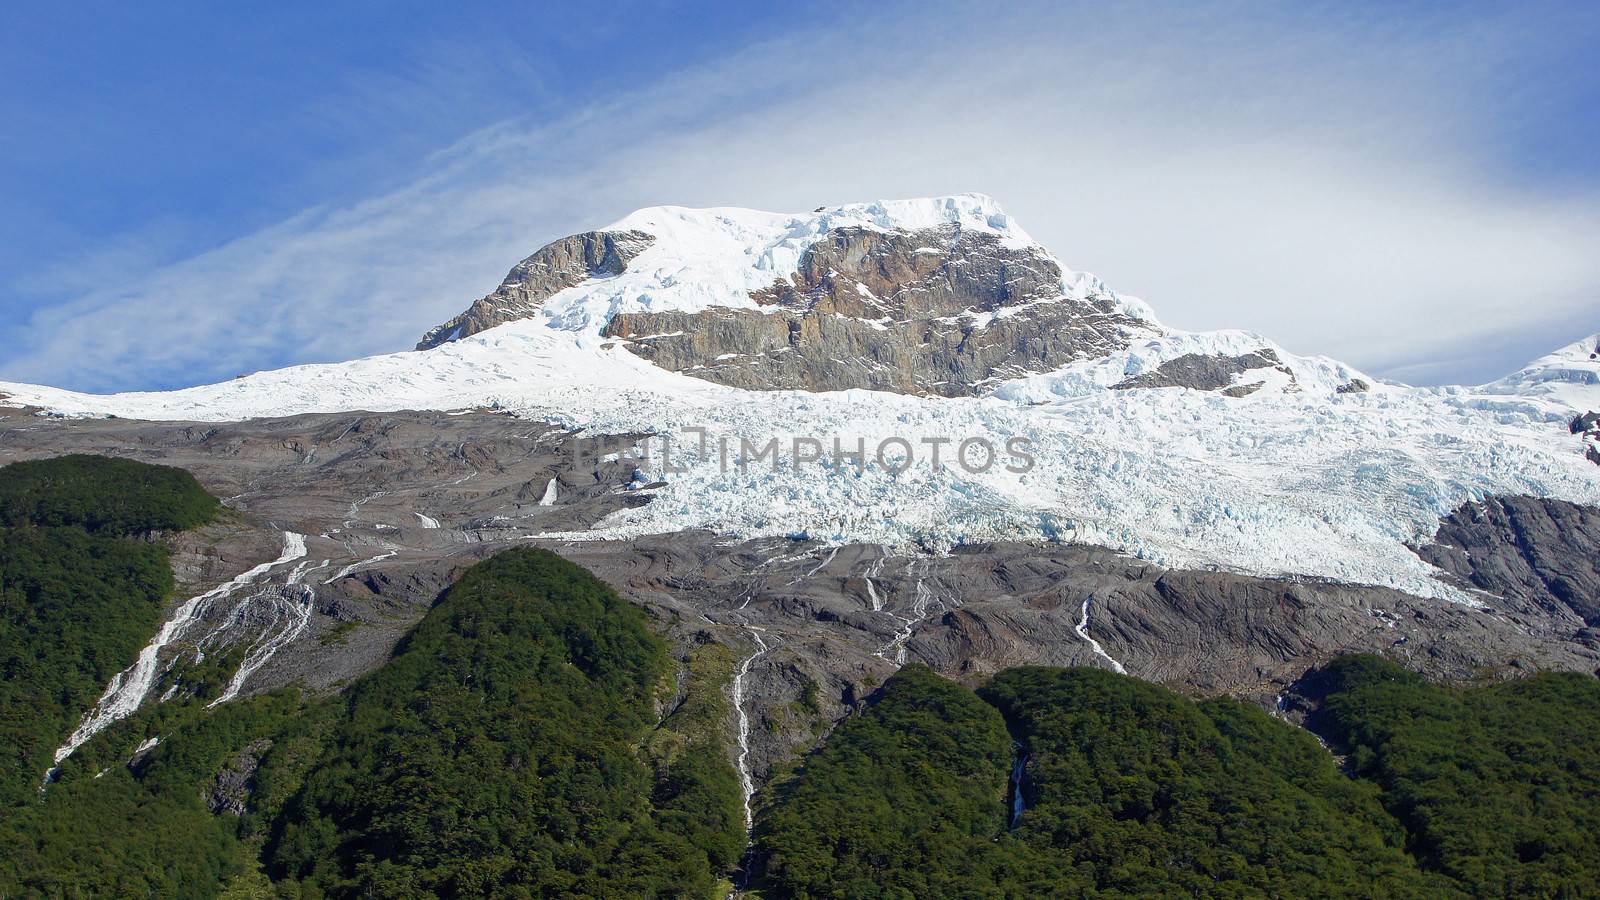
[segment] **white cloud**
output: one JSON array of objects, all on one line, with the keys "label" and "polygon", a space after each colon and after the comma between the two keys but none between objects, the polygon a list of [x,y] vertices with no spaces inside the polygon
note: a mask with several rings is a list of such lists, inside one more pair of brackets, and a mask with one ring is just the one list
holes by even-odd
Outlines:
[{"label": "white cloud", "polygon": [[[421,332],[489,290],[513,263],[549,239],[608,223],[635,207],[665,203],[809,209],[825,203],[977,190],[992,194],[1071,267],[1095,271],[1120,290],[1143,296],[1170,325],[1188,328],[1242,327],[1262,331],[1299,353],[1326,353],[1368,368],[1430,377],[1462,372],[1489,376],[1523,361],[1484,355],[1495,335],[1541,321],[1564,327],[1592,311],[1600,277],[1595,196],[1556,198],[1506,187],[1475,152],[1489,126],[1466,95],[1495,54],[1476,28],[1419,49],[1354,23],[1237,25],[1210,13],[1154,26],[1138,10],[1113,21],[1038,13],[995,24],[962,17],[874,20],[846,29],[808,30],[549,123],[509,122],[470,136],[427,162],[426,174],[400,189],[345,208],[314,210],[191,259],[104,281],[38,316],[0,368],[5,377],[94,389],[212,380],[266,365],[345,358],[408,347]],[[1551,349],[1575,336],[1550,333]]]}]

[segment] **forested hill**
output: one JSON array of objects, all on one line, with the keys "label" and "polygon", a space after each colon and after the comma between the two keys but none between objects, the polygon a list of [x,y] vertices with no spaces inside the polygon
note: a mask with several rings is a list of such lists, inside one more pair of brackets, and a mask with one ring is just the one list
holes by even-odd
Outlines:
[{"label": "forested hill", "polygon": [[1588,676],[1550,675],[1463,691],[1436,687],[1376,657],[1347,657],[1330,666],[1322,722],[1351,757],[1349,773],[1308,733],[1228,698],[1193,701],[1163,688],[1097,669],[1020,668],[1002,672],[975,694],[916,665],[904,669],[884,686],[872,707],[845,722],[776,795],[758,827],[758,870],[766,895],[774,897],[1319,896],[1374,897],[1506,896],[1575,897],[1600,895],[1600,765],[1600,683]]},{"label": "forested hill", "polygon": [[678,751],[651,761],[641,749],[658,725],[653,706],[669,663],[664,644],[647,629],[644,613],[586,572],[545,550],[508,551],[472,568],[413,632],[390,662],[353,689],[337,710],[323,750],[276,825],[266,855],[270,874],[338,895],[414,896],[418,894],[606,897],[711,896],[743,848],[742,804],[718,720],[687,732]]},{"label": "forested hill", "polygon": [[1571,673],[1548,673],[1469,690],[1444,688],[1373,656],[1339,658],[1319,674],[1326,696],[1312,724],[1349,755],[1351,771],[1362,781],[1379,786],[1384,805],[1407,828],[1409,848],[1424,867],[1444,873],[1475,896],[1600,897],[1600,679]]},{"label": "forested hill", "polygon": [[889,680],[875,706],[844,724],[807,765],[762,826],[759,848],[773,896],[818,897],[1250,896],[1432,896],[1442,888],[1401,850],[1403,833],[1378,804],[1374,789],[1345,779],[1312,737],[1233,700],[1195,703],[1162,688],[1097,669],[1022,668],[1003,672],[977,694],[913,665]]},{"label": "forested hill", "polygon": [[0,466],[0,810],[32,802],[55,747],[65,739],[114,674],[133,663],[140,648],[156,630],[174,585],[166,550],[158,543],[130,539],[137,535],[197,527],[215,516],[220,506],[186,471],[124,460],[78,455]]},{"label": "forested hill", "polygon": [[0,467],[0,526],[75,527],[93,533],[118,537],[195,528],[213,519],[221,505],[183,469],[99,456],[75,454],[46,459],[19,462]]},{"label": "forested hill", "polygon": [[[147,709],[106,731],[80,753],[107,763],[100,776],[65,780],[0,825],[0,895],[240,897],[434,896],[714,897],[726,895],[744,846],[740,788],[728,751],[726,688],[732,662],[721,645],[705,644],[687,654],[681,700],[664,720],[655,712],[675,684],[666,647],[648,628],[644,613],[580,568],[542,549],[505,551],[469,570],[426,616],[386,664],[342,694],[318,700],[288,689],[207,710],[217,687]],[[123,765],[131,736],[157,727],[165,739],[131,765]]]}]

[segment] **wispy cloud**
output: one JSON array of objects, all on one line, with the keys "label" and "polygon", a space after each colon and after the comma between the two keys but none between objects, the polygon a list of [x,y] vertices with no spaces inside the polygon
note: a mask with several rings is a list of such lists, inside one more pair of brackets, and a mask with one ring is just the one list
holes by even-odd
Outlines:
[{"label": "wispy cloud", "polygon": [[140,270],[124,261],[7,341],[2,376],[97,390],[203,382],[258,368],[397,350],[492,287],[515,261],[553,237],[606,224],[636,207],[664,203],[806,209],[829,202],[978,190],[994,195],[1069,266],[1097,272],[1118,289],[1145,297],[1169,324],[1187,328],[1244,327],[1264,332],[1299,353],[1326,353],[1370,369],[1425,379],[1490,377],[1521,362],[1497,338],[1539,322],[1552,348],[1576,336],[1560,332],[1593,311],[1600,284],[1600,203],[1592,185],[1554,195],[1515,181],[1483,151],[1496,137],[1493,106],[1472,100],[1492,71],[1505,33],[1476,23],[1410,32],[1354,16],[1297,22],[1229,17],[1230,8],[1181,14],[1128,8],[1114,19],[1032,8],[999,23],[962,12],[877,18],[804,30],[550,122],[509,121],[469,136],[429,159],[411,183],[353,205],[314,210],[192,258]]}]

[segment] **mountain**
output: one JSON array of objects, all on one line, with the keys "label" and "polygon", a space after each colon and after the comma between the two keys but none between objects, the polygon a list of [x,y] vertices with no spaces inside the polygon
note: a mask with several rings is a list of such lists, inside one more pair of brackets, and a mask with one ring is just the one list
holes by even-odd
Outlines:
[{"label": "mountain", "polygon": [[[825,208],[805,215],[666,207],[638,211],[608,228],[555,241],[516,266],[498,288],[425,336],[420,351],[250,375],[222,384],[169,392],[94,396],[0,383],[11,401],[70,414],[161,420],[225,421],[316,412],[496,408],[592,433],[676,436],[669,478],[658,442],[636,479],[656,500],[607,518],[598,534],[620,538],[699,527],[747,537],[803,534],[832,544],[859,541],[939,549],[986,540],[1063,540],[1101,545],[1161,564],[1378,584],[1430,596],[1466,599],[1408,549],[1460,504],[1489,495],[1529,494],[1589,504],[1600,502],[1600,484],[1580,442],[1562,435],[1571,417],[1600,406],[1600,385],[1570,351],[1482,389],[1421,390],[1386,384],[1332,359],[1297,356],[1249,332],[1184,333],[1161,326],[1147,306],[1059,263],[986,196],[963,196]],[[916,464],[902,475],[881,464],[842,478],[793,461],[821,444],[823,461],[835,461],[835,438],[841,455],[863,446],[928,462],[936,448],[1002,451],[988,472]],[[776,438],[779,463],[724,471],[722,447],[761,449]],[[1007,440],[1025,439],[1034,464],[1027,473],[1005,472]]]},{"label": "mountain", "polygon": [[1481,388],[1483,392],[1519,396],[1544,397],[1576,409],[1592,410],[1600,399],[1600,333],[1595,333],[1534,361],[1518,371]]},{"label": "mountain", "polygon": [[[684,672],[703,647],[722,648],[731,715],[719,717],[748,811],[770,802],[764,790],[908,662],[972,683],[1015,665],[1099,666],[1190,693],[1228,693],[1272,709],[1310,669],[1350,650],[1381,654],[1441,681],[1464,682],[1541,670],[1591,672],[1600,667],[1600,464],[1594,336],[1490,385],[1423,389],[1385,382],[1330,358],[1300,356],[1251,331],[1184,332],[1163,326],[1147,305],[1063,264],[985,196],[831,206],[803,214],[657,207],[547,245],[516,265],[501,284],[423,336],[418,349],[334,364],[299,366],[176,391],[97,395],[0,383],[0,462],[92,452],[186,468],[233,512],[201,531],[172,538],[177,591],[139,679],[123,678],[88,720],[158,738],[164,697],[227,708],[293,684],[325,696],[381,669],[462,571],[508,548],[540,546],[590,570],[646,611]],[[201,657],[217,690],[182,674]]]}]

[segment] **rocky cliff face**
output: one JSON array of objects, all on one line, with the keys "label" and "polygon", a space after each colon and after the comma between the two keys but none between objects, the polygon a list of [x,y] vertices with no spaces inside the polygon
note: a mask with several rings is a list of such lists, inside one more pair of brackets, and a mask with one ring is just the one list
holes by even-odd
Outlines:
[{"label": "rocky cliff face", "polygon": [[1587,460],[1600,466],[1600,412],[1590,411],[1574,418],[1570,424],[1570,431],[1580,436]]},{"label": "rocky cliff face", "polygon": [[727,385],[752,389],[844,390],[854,388],[946,396],[972,395],[992,380],[1054,369],[1076,360],[1102,356],[1127,346],[1132,336],[1147,332],[1147,324],[1123,314],[1109,293],[1092,286],[1080,296],[1062,295],[1062,269],[1039,248],[1014,249],[994,236],[950,226],[914,231],[882,231],[858,227],[835,229],[805,252],[794,275],[752,295],[761,310],[721,308],[706,311],[620,314],[609,323],[604,334],[625,339],[630,350],[664,368]]},{"label": "rocky cliff face", "polygon": [[[1111,292],[1091,277],[1065,281],[1063,269],[1044,250],[955,223],[909,230],[846,225],[831,228],[801,253],[794,271],[763,288],[726,297],[706,308],[618,312],[606,322],[603,335],[621,339],[628,350],[669,370],[740,388],[826,391],[858,388],[937,396],[972,396],[993,380],[1053,370],[1076,360],[1102,357],[1156,331],[1151,324],[1128,314]],[[495,292],[475,302],[466,312],[428,332],[417,346],[424,350],[505,323],[535,316],[552,295],[590,279],[618,275],[655,240],[647,232],[633,230],[578,234],[549,245],[518,265]]]},{"label": "rocky cliff face", "polygon": [[1584,628],[1583,638],[1594,642],[1600,638],[1600,510],[1555,500],[1530,497],[1499,497],[1461,506],[1442,522],[1433,543],[1419,549],[1419,554],[1430,563],[1465,580],[1482,591],[1533,603],[1550,613],[1573,615],[1574,630]]},{"label": "rocky cliff face", "polygon": [[652,243],[653,237],[640,231],[590,232],[567,237],[545,246],[515,266],[495,291],[476,301],[465,311],[451,320],[428,331],[415,349],[425,350],[534,314],[545,300],[556,293],[592,278],[620,274],[631,260]]},{"label": "rocky cliff face", "polygon": [[1205,391],[1217,391],[1229,396],[1245,396],[1259,390],[1265,383],[1265,375],[1269,372],[1276,372],[1287,380],[1283,390],[1290,392],[1297,390],[1295,374],[1271,348],[1265,348],[1255,352],[1233,356],[1212,356],[1197,354],[1186,354],[1165,362],[1156,369],[1125,380],[1111,387],[1115,389],[1182,387]]}]

